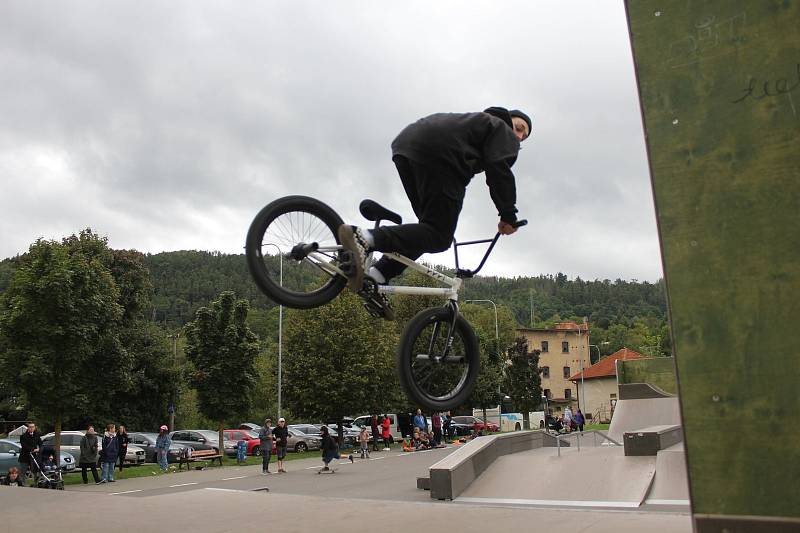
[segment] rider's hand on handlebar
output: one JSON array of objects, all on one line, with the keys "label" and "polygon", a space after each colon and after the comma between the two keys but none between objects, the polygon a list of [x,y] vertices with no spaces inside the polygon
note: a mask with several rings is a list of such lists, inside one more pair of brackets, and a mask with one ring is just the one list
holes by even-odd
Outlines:
[{"label": "rider's hand on handlebar", "polygon": [[503,235],[509,235],[515,233],[517,230],[517,228],[510,224],[501,220],[498,224],[498,232]]}]

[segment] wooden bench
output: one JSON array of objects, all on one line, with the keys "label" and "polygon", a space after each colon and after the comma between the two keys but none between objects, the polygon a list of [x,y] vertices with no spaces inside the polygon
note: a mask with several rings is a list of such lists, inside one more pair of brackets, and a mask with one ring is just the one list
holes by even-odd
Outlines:
[{"label": "wooden bench", "polygon": [[179,458],[179,470],[182,469],[183,464],[187,464],[187,471],[189,468],[189,463],[200,461],[211,461],[212,465],[215,460],[219,462],[219,466],[222,467],[222,454],[218,453],[212,449],[207,450],[193,450],[190,455],[181,454]]}]

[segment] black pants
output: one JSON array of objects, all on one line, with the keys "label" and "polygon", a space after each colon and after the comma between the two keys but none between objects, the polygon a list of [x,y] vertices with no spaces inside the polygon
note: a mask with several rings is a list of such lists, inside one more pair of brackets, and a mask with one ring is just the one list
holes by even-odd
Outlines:
[{"label": "black pants", "polygon": [[120,450],[118,458],[118,465],[120,472],[123,470],[124,466],[125,459],[127,452],[127,447],[123,447],[125,448],[120,448]]},{"label": "black pants", "polygon": [[[425,253],[433,253],[447,250],[452,244],[466,188],[464,179],[445,167],[439,167],[417,163],[401,156],[395,156],[393,159],[407,195],[419,223],[383,226],[372,231],[375,241],[375,250],[385,252],[396,252],[413,260]],[[387,280],[399,275],[406,267],[401,263],[382,257],[375,265]]]},{"label": "black pants", "polygon": [[439,445],[441,443],[442,437],[442,432],[441,428],[435,428],[433,429],[434,437],[434,441],[435,445]]},{"label": "black pants", "polygon": [[268,472],[269,470],[269,464],[271,457],[271,450],[267,449],[267,450],[263,449],[261,450],[262,456],[262,471],[264,472]]},{"label": "black pants", "polygon": [[90,463],[80,463],[82,479],[84,484],[88,484],[87,468],[90,468],[95,483],[99,482],[100,480],[97,470],[95,461]]},{"label": "black pants", "polygon": [[380,434],[377,432],[373,432],[373,451],[378,451],[378,443],[380,440]]}]

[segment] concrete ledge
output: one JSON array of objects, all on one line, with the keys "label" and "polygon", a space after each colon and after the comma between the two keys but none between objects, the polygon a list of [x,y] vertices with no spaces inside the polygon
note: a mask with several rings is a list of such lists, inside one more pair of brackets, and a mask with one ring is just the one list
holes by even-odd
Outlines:
[{"label": "concrete ledge", "polygon": [[623,443],[626,456],[656,456],[658,452],[676,444],[683,440],[682,427],[679,425],[660,425],[658,426],[652,426],[629,432],[625,432],[623,436]]},{"label": "concrete ledge", "polygon": [[500,456],[506,455],[543,447],[547,440],[549,446],[555,446],[555,438],[540,430],[508,433],[482,437],[469,442],[455,452],[430,467],[430,491],[432,499],[451,500],[458,496]]},{"label": "concrete ledge", "polygon": [[426,490],[430,490],[430,478],[424,477],[418,477],[416,481],[417,481],[417,489]]}]

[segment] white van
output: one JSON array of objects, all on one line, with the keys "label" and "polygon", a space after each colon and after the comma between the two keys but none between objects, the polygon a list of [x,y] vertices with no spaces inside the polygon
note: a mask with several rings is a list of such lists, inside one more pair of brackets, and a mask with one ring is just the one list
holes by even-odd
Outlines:
[{"label": "white van", "polygon": [[[409,415],[400,415],[393,413],[388,413],[387,415],[390,421],[391,437],[391,441],[403,441],[403,432],[401,428],[401,424]],[[352,423],[352,426],[357,427],[359,430],[366,425],[371,438],[371,425],[372,415],[363,415],[355,418]],[[383,432],[380,426],[382,420],[383,414],[378,416],[379,431]]]},{"label": "white van", "polygon": [[[487,421],[497,424],[500,428],[500,432],[516,431],[521,431],[524,427],[523,413],[500,413],[500,406],[486,410]],[[539,429],[544,420],[544,411],[537,411],[535,412],[529,412],[530,429]],[[483,409],[473,409],[473,416],[483,420]]]}]

